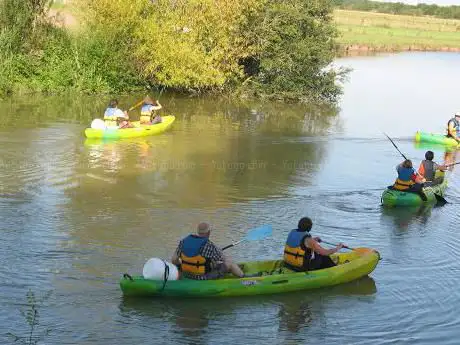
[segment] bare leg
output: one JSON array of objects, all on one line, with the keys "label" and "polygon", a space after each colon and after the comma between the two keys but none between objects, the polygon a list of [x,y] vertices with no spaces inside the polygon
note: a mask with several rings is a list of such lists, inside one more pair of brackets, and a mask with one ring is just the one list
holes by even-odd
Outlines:
[{"label": "bare leg", "polygon": [[239,277],[244,277],[244,273],[243,272],[238,265],[234,263],[227,257],[224,258],[224,263],[228,270],[230,272],[236,276]]}]

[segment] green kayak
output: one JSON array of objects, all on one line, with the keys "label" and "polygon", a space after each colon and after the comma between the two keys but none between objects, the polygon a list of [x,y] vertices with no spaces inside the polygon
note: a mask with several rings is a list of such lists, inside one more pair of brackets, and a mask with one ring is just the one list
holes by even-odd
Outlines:
[{"label": "green kayak", "polygon": [[415,137],[415,141],[418,142],[424,142],[428,143],[445,145],[450,146],[458,146],[458,144],[456,140],[445,135],[441,134],[436,134],[424,132],[417,131]]},{"label": "green kayak", "polygon": [[444,177],[442,183],[437,185],[423,188],[424,193],[427,197],[427,201],[423,201],[417,193],[400,191],[387,188],[383,193],[381,197],[382,204],[386,206],[418,206],[424,204],[435,204],[437,201],[436,195],[440,196],[444,196],[445,191],[448,183],[447,179],[442,172],[437,172],[437,177]]},{"label": "green kayak", "polygon": [[282,260],[263,261],[242,263],[240,266],[246,274],[259,274],[260,276],[240,278],[229,275],[222,279],[210,280],[200,280],[182,279],[170,281],[145,279],[141,276],[132,277],[125,273],[119,283],[124,296],[164,296],[187,297],[216,297],[271,294],[319,288],[349,282],[369,274],[375,269],[380,257],[377,251],[367,248],[355,248],[352,252],[330,255],[337,265],[331,268],[307,272],[296,272],[285,268]]}]

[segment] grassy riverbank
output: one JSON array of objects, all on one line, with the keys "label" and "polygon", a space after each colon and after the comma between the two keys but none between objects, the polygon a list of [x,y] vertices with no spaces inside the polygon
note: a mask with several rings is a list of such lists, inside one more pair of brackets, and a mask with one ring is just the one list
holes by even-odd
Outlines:
[{"label": "grassy riverbank", "polygon": [[338,42],[347,50],[352,51],[397,51],[401,50],[444,51],[460,51],[460,20],[444,19],[422,16],[416,16],[396,15],[368,12],[341,10],[335,10],[334,16],[341,35]]}]

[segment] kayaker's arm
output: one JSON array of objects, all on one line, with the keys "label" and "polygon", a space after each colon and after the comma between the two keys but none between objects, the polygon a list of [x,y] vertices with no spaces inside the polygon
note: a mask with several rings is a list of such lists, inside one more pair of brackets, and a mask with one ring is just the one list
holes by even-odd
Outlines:
[{"label": "kayaker's arm", "polygon": [[179,251],[180,247],[178,247],[174,253],[172,257],[171,262],[177,266],[180,266],[181,264],[180,257],[179,259],[180,254]]},{"label": "kayaker's arm", "polygon": [[416,183],[425,183],[426,181],[426,180],[423,175],[422,176],[419,172],[412,168],[413,172],[411,176],[411,180],[415,182]]},{"label": "kayaker's arm", "polygon": [[447,165],[441,164],[443,165],[441,165],[437,163],[435,163],[436,165],[435,164],[436,170],[444,171],[443,172],[447,170]]},{"label": "kayaker's arm", "polygon": [[180,266],[181,263],[179,258],[178,258],[176,254],[175,253],[172,257],[171,262],[177,266]]},{"label": "kayaker's arm", "polygon": [[304,243],[306,247],[308,247],[312,249],[317,253],[321,255],[326,256],[333,254],[337,252],[342,248],[343,248],[343,244],[339,243],[335,248],[330,249],[326,249],[321,246],[315,239],[311,238],[308,238],[304,241],[307,243]]},{"label": "kayaker's arm", "polygon": [[162,105],[158,102],[160,101],[156,101],[156,105],[154,105],[152,106],[152,110],[154,111],[162,109]]}]

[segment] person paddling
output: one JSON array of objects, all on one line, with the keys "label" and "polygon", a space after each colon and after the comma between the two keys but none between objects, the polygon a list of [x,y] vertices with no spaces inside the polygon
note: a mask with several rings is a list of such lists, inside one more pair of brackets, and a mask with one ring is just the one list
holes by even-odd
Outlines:
[{"label": "person paddling", "polygon": [[450,137],[454,139],[459,143],[460,143],[460,136],[459,138],[460,132],[460,112],[456,112],[454,117],[449,120],[447,126],[447,137]]},{"label": "person paddling", "polygon": [[411,192],[419,194],[422,200],[425,201],[428,199],[423,191],[423,183],[427,181],[425,178],[417,176],[416,172],[414,168],[411,160],[406,159],[400,164],[396,166],[396,170],[398,174],[398,176],[393,186],[390,187],[390,188],[401,191],[407,192]]},{"label": "person paddling", "polygon": [[224,255],[222,249],[218,248],[209,238],[212,229],[208,223],[200,223],[197,227],[197,233],[189,235],[180,241],[171,261],[180,268],[183,276],[190,279],[205,280],[222,278],[228,271],[238,277],[244,277],[245,275],[239,266],[231,261],[230,258]]},{"label": "person paddling", "polygon": [[434,157],[434,153],[431,151],[427,151],[425,154],[425,160],[422,160],[418,170],[419,175],[420,175],[426,179],[425,186],[430,186],[442,183],[444,177],[435,177],[437,170],[444,171],[446,170],[446,166],[437,164],[438,163],[433,162]]},{"label": "person paddling", "polygon": [[340,242],[334,249],[325,249],[320,245],[321,239],[318,237],[313,238],[310,233],[313,224],[311,219],[307,217],[304,217],[299,220],[297,229],[290,231],[284,249],[284,263],[289,268],[296,271],[306,271],[323,269],[332,267],[336,265],[329,256],[339,251],[339,250],[345,246]]},{"label": "person paddling", "polygon": [[109,104],[105,111],[104,116],[104,122],[107,128],[128,128],[132,127],[129,121],[129,117],[127,111],[123,111],[118,108],[118,99],[112,99]]},{"label": "person paddling", "polygon": [[148,96],[147,95],[144,99],[143,104],[141,108],[140,124],[146,125],[150,125],[163,122],[162,121],[161,116],[155,113],[156,111],[161,109],[162,107],[158,100],[154,100]]}]

